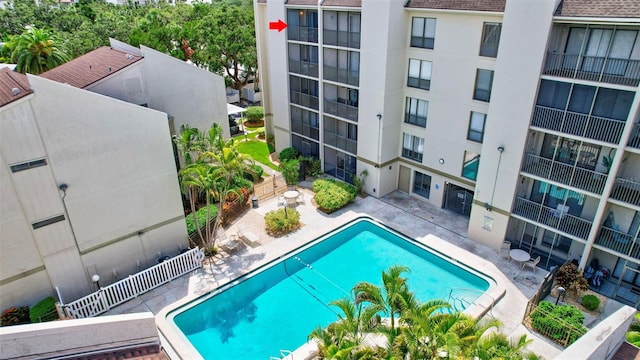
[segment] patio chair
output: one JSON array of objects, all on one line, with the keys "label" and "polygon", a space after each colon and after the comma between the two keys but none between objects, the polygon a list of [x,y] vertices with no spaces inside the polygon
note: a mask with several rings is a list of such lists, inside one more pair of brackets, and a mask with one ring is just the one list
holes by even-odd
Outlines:
[{"label": "patio chair", "polygon": [[501,257],[505,258],[510,259],[509,253],[510,251],[511,246],[511,242],[509,241],[504,241],[501,246],[500,250],[499,251]]},{"label": "patio chair", "polygon": [[224,229],[218,229],[216,234],[218,239],[218,246],[226,252],[229,253],[236,251],[239,249],[242,243],[237,234],[232,234],[234,235],[228,237]]},{"label": "patio chair", "polygon": [[280,206],[286,206],[286,201],[283,195],[278,195],[277,198],[277,205]]},{"label": "patio chair", "polygon": [[299,194],[296,199],[296,203],[298,203],[305,204],[304,197],[304,193],[301,191],[299,191]]},{"label": "patio chair", "polygon": [[527,261],[523,263],[522,267],[522,271],[525,267],[530,267],[532,270],[534,274],[538,264],[541,260],[541,256],[538,256],[536,259]]}]

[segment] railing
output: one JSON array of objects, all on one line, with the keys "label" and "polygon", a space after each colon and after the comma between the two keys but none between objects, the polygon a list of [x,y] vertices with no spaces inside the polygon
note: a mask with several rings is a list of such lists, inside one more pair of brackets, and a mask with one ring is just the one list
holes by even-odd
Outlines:
[{"label": "railing", "polygon": [[309,42],[316,43],[318,42],[318,29],[314,28],[295,26],[288,26],[287,30],[288,40],[292,40]]},{"label": "railing", "polygon": [[291,103],[297,104],[309,108],[317,110],[319,109],[319,99],[318,97],[295,91],[291,89],[290,93]]},{"label": "railing", "polygon": [[544,74],[568,78],[594,81],[631,86],[638,86],[640,78],[640,60],[621,59],[600,57],[586,56],[571,54],[548,52],[545,63]]},{"label": "railing", "polygon": [[634,236],[603,226],[602,226],[596,239],[595,243],[602,246],[622,254],[630,256],[640,260],[640,245]]},{"label": "railing", "polygon": [[354,48],[360,48],[360,32],[341,31],[333,30],[324,30],[323,35],[323,43],[326,45],[333,45]]},{"label": "railing", "polygon": [[628,146],[638,149],[640,149],[640,124],[635,123],[633,127],[632,133],[628,142]]},{"label": "railing", "polygon": [[338,82],[351,85],[358,86],[359,84],[359,71],[351,71],[347,69],[343,69],[326,65],[325,64],[323,68],[324,72],[324,79]]},{"label": "railing", "polygon": [[318,63],[314,63],[305,61],[301,61],[293,60],[289,59],[289,71],[295,73],[316,77],[318,76],[319,67]]},{"label": "railing", "polygon": [[519,197],[517,197],[513,211],[513,214],[540,223],[585,240],[587,239],[592,223],[588,220],[566,213],[561,212],[556,209],[542,205],[538,203]]},{"label": "railing", "polygon": [[614,199],[638,206],[640,206],[640,182],[629,179],[618,177],[615,182],[610,197]]},{"label": "railing", "polygon": [[182,275],[201,267],[204,256],[200,249],[194,248],[184,253],[169,259],[161,263],[143,271],[132,275],[122,280],[102,288],[96,292],[77,300],[63,306],[66,315],[76,318],[83,318],[95,316],[105,312],[116,306],[137,296],[160,286]]},{"label": "railing", "polygon": [[324,136],[324,140],[325,144],[331,145],[343,150],[344,150],[353,154],[357,154],[357,141],[352,139],[347,138],[339,135],[334,132],[330,132],[325,129]]},{"label": "railing", "polygon": [[552,108],[536,105],[531,125],[542,128],[566,133],[615,144],[619,143],[625,124],[625,122],[606,118],[599,117]]},{"label": "railing", "polygon": [[353,106],[347,105],[346,103],[342,103],[338,101],[326,100],[325,98],[324,103],[324,108],[325,112],[331,114],[347,119],[358,122],[358,108]]},{"label": "railing", "polygon": [[556,161],[533,154],[526,154],[522,166],[521,170],[526,173],[541,177],[598,194],[602,194],[607,177],[607,174],[597,172],[561,162]]}]

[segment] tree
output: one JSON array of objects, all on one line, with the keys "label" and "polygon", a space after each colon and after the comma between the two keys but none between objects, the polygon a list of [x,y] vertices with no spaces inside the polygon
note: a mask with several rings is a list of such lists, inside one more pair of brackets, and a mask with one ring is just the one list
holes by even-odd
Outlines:
[{"label": "tree", "polygon": [[32,27],[28,29],[21,34],[11,38],[7,46],[11,52],[11,61],[15,63],[17,71],[23,73],[39,74],[55,67],[69,60],[70,59],[65,49],[61,47],[52,31],[40,29]]},{"label": "tree", "polygon": [[[194,31],[190,39],[191,47],[196,50],[192,57],[194,63],[211,71],[220,73],[227,76],[231,80],[230,87],[239,90],[255,76],[257,65],[257,55],[253,11],[253,7],[222,4],[211,6],[209,12],[199,21],[194,26]],[[199,7],[208,5],[194,5],[194,11],[200,11]]]}]

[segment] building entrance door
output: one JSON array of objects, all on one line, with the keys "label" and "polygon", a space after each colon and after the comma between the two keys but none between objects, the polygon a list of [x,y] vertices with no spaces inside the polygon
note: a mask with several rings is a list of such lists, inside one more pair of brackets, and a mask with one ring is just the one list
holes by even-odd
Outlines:
[{"label": "building entrance door", "polygon": [[444,208],[446,209],[468,217],[470,216],[472,202],[474,193],[466,189],[451,183],[446,183],[445,187]]},{"label": "building entrance door", "polygon": [[411,173],[411,169],[404,166],[400,166],[399,173],[398,186],[398,190],[399,190],[408,194],[409,194],[410,190]]}]

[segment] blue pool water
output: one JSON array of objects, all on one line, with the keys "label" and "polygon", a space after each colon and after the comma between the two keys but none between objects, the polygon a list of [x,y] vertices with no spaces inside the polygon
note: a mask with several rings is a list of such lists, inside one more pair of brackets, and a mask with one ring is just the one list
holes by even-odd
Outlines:
[{"label": "blue pool water", "polygon": [[360,219],[339,229],[328,237],[315,242],[310,246],[291,253],[288,257],[268,265],[228,288],[187,305],[169,314],[178,328],[205,359],[267,359],[272,355],[277,356],[281,349],[294,350],[305,342],[313,329],[319,325],[324,327],[337,319],[338,308],[328,306],[328,302],[347,296],[350,290],[357,282],[366,281],[381,285],[381,272],[396,264],[407,266],[412,271],[406,275],[410,288],[420,301],[435,299],[447,299],[451,288],[462,288],[480,290],[476,295],[488,288],[489,284],[486,280],[452,263],[394,232],[388,230],[367,219]]}]

